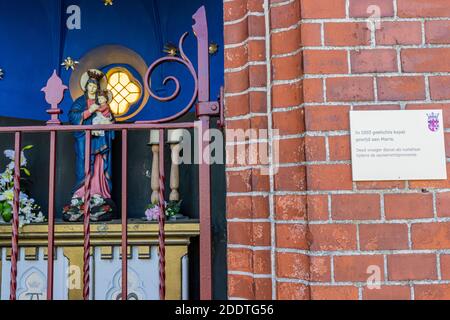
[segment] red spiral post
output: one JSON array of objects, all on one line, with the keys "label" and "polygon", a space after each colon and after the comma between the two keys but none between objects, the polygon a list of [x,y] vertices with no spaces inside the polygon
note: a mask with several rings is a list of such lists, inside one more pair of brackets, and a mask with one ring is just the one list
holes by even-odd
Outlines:
[{"label": "red spiral post", "polygon": [[164,161],[164,130],[160,130],[159,136],[160,140],[159,142],[160,148],[159,156],[160,176],[159,204],[160,208],[159,223],[159,277],[160,283],[159,287],[160,295],[160,300],[165,300],[166,292],[165,279],[166,281],[165,266],[166,265],[165,258],[165,196],[164,198],[165,190],[165,184]]},{"label": "red spiral post", "polygon": [[87,130],[85,136],[85,183],[84,187],[85,191],[84,200],[84,244],[83,285],[83,296],[84,300],[89,300],[90,288],[90,194],[91,172],[91,131]]},{"label": "red spiral post", "polygon": [[11,266],[10,296],[10,300],[16,300],[17,280],[17,264],[19,252],[18,243],[19,216],[20,204],[20,175],[21,153],[21,133],[16,131],[15,136],[15,149],[14,160],[14,189],[13,210],[12,233],[12,243]]}]

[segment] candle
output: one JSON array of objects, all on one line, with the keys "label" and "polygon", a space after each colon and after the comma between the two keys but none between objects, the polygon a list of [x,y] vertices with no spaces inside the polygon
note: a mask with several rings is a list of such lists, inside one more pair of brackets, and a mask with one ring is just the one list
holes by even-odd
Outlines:
[{"label": "candle", "polygon": [[149,145],[152,145],[159,144],[159,138],[160,138],[159,134],[159,130],[151,130],[150,133],[150,138]]},{"label": "candle", "polygon": [[182,141],[184,129],[175,129],[173,130],[169,130],[168,133],[168,143],[170,144],[174,144],[179,143]]}]

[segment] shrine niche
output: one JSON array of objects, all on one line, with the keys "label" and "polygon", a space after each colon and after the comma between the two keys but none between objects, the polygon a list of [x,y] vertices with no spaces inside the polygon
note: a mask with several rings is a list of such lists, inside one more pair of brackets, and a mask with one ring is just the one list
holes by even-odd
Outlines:
[{"label": "shrine niche", "polygon": [[[211,38],[207,23],[207,9],[200,3],[190,3],[175,10],[181,17],[173,29],[161,24],[158,15],[168,13],[168,4],[135,0],[127,2],[137,6],[133,10],[118,1],[107,10],[125,18],[131,12],[152,12],[145,25],[152,28],[142,28],[130,38],[113,37],[120,33],[112,25],[109,35],[104,40],[101,25],[91,37],[80,37],[86,34],[81,19],[81,29],[52,31],[52,38],[62,41],[52,54],[55,58],[36,80],[38,98],[30,106],[29,119],[0,120],[0,134],[9,137],[0,142],[0,147],[13,147],[11,198],[8,208],[0,208],[11,221],[0,221],[0,259],[1,299],[20,299],[48,299],[186,299],[212,296],[211,278],[200,281],[200,274],[212,274],[212,248],[211,211],[224,206],[224,199],[211,204],[211,167],[207,164],[184,164],[179,161],[181,152],[196,152],[200,150],[183,151],[183,135],[223,124],[223,99],[218,99],[223,76],[210,77],[212,67],[222,72],[223,57],[209,54]],[[23,209],[16,200],[26,191],[36,204],[35,218],[19,224],[18,219]],[[30,154],[31,184],[29,191],[19,181],[26,176],[24,169],[17,165],[23,157],[21,149],[29,145],[34,147],[26,152]],[[176,54],[163,52],[168,40],[177,39]],[[61,272],[70,272],[74,278],[69,286],[63,286]],[[207,228],[199,249],[200,225]],[[101,277],[105,269],[111,278],[107,284]],[[150,282],[143,280],[145,270],[152,274]],[[219,38],[213,40],[221,43],[221,30],[213,27]],[[223,168],[219,169],[215,174],[223,180]],[[147,39],[141,30],[152,30]],[[35,267],[30,274],[24,274],[29,266]],[[208,146],[206,141],[201,143],[200,151]],[[98,18],[105,16],[102,6]],[[135,26],[121,27],[131,31]],[[214,15],[221,16],[221,10]]]}]

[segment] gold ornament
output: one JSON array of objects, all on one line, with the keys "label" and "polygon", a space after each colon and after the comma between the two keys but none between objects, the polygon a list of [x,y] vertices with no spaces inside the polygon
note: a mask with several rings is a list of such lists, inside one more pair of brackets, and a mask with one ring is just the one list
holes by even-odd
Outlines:
[{"label": "gold ornament", "polygon": [[75,70],[76,65],[80,64],[79,63],[79,62],[74,60],[70,57],[67,57],[61,65],[62,66],[64,66],[66,70],[73,69],[71,70]]},{"label": "gold ornament", "polygon": [[209,46],[209,54],[212,55],[216,54],[218,52],[218,48],[219,48],[218,44],[214,43],[211,43]]},{"label": "gold ornament", "polygon": [[104,5],[107,6],[109,5],[110,6],[114,5],[113,4],[113,0],[104,0]]},{"label": "gold ornament", "polygon": [[0,68],[0,80],[2,80],[4,75],[3,69]]},{"label": "gold ornament", "polygon": [[169,56],[173,56],[173,57],[177,55],[178,53],[178,48],[174,45],[171,43],[169,43],[165,45],[163,52],[167,53]]}]

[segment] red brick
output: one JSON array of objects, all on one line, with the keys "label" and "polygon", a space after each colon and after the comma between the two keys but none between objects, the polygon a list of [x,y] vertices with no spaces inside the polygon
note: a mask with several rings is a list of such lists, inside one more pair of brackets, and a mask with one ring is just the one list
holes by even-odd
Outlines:
[{"label": "red brick", "polygon": [[436,260],[436,256],[432,254],[403,254],[401,255],[388,255],[388,264],[389,280],[399,281],[422,280],[437,280]]},{"label": "red brick", "polygon": [[380,9],[380,17],[392,17],[394,14],[393,0],[350,0],[350,4],[349,9],[350,17],[355,17],[359,18],[366,17],[370,17],[379,12],[377,11],[369,10],[369,6],[378,6]]},{"label": "red brick", "polygon": [[426,42],[430,44],[450,44],[450,21],[425,21],[426,38]]},{"label": "red brick", "polygon": [[253,272],[256,274],[270,274],[271,272],[271,251],[269,250],[253,250]]},{"label": "red brick", "polygon": [[302,56],[301,52],[291,56],[275,58],[272,59],[272,70],[273,80],[291,80],[299,78],[303,74],[302,65]]},{"label": "red brick", "polygon": [[237,298],[250,299],[254,299],[254,281],[252,277],[241,275],[228,275],[228,293],[229,297]]},{"label": "red brick", "polygon": [[274,129],[279,130],[279,135],[286,135],[299,134],[305,131],[304,110],[303,108],[282,112],[275,112],[272,114],[273,120],[273,125]]},{"label": "red brick", "polygon": [[321,220],[328,220],[329,217],[328,212],[328,196],[326,195],[308,195],[307,198],[307,207],[308,221]]},{"label": "red brick", "polygon": [[380,29],[376,31],[376,41],[378,45],[417,45],[422,44],[422,31],[420,22],[414,22],[406,21],[398,22],[384,21],[380,23]]},{"label": "red brick", "polygon": [[346,14],[345,9],[345,0],[323,0],[319,1],[315,0],[305,0],[301,1],[301,7],[302,19],[312,19],[341,18],[345,18]]},{"label": "red brick", "polygon": [[293,166],[291,167],[283,167],[277,168],[278,172],[275,175],[275,189],[278,191],[305,191],[305,166]]},{"label": "red brick", "polygon": [[283,278],[297,279],[304,280],[309,280],[309,257],[303,254],[293,253],[277,253],[277,276]]},{"label": "red brick", "polygon": [[241,0],[239,1],[224,2],[224,9],[223,7],[224,15],[224,21],[228,21],[237,20],[245,16],[247,12],[246,1]]},{"label": "red brick", "polygon": [[253,256],[252,250],[246,249],[242,249],[228,248],[227,261],[228,259],[228,270],[232,271],[249,272],[253,272],[252,263],[252,254]]},{"label": "red brick", "polygon": [[332,195],[331,199],[332,209],[332,213],[333,219],[338,220],[375,220],[381,218],[380,211],[380,196],[376,194],[345,194],[341,195]]},{"label": "red brick", "polygon": [[326,160],[325,138],[320,136],[309,136],[305,137],[305,145],[306,161],[322,161]]},{"label": "red brick", "polygon": [[399,285],[393,286],[381,286],[378,290],[377,288],[371,289],[365,287],[363,290],[363,300],[411,300],[411,291],[408,285],[403,286]]},{"label": "red brick", "polygon": [[349,224],[311,224],[309,226],[310,236],[309,240],[310,244],[310,250],[315,251],[324,251],[347,250],[355,250],[357,246],[356,233],[356,226]]},{"label": "red brick", "polygon": [[284,282],[277,282],[277,299],[282,300],[309,300],[309,287],[303,284],[298,283]]},{"label": "red brick", "polygon": [[275,212],[277,220],[304,220],[306,213],[306,197],[301,195],[285,195],[281,196],[275,196]]},{"label": "red brick", "polygon": [[412,225],[412,240],[414,249],[450,249],[450,223],[419,223]]},{"label": "red brick", "polygon": [[445,100],[450,99],[450,76],[434,76],[429,78],[431,99],[435,100]]},{"label": "red brick", "polygon": [[304,69],[306,74],[348,74],[349,69],[348,68],[347,52],[343,50],[305,50],[304,55]]},{"label": "red brick", "polygon": [[249,92],[249,97],[250,111],[253,113],[263,113],[267,112],[267,97],[266,92],[265,92],[251,91],[253,92]]},{"label": "red brick", "polygon": [[225,73],[225,89],[227,93],[238,93],[244,91],[248,89],[250,85],[249,78],[249,69],[247,68],[240,71],[232,72]]},{"label": "red brick", "polygon": [[418,17],[450,17],[450,7],[447,0],[429,0],[425,1],[421,0],[398,0],[398,17],[412,17],[410,18]]},{"label": "red brick", "polygon": [[255,300],[272,300],[272,280],[269,278],[256,278],[254,279],[255,287]]},{"label": "red brick", "polygon": [[249,40],[247,45],[248,49],[248,60],[251,61],[265,61],[266,57],[266,53],[265,51],[266,49],[264,40]]},{"label": "red brick", "polygon": [[278,55],[290,53],[298,50],[301,46],[301,36],[300,27],[288,30],[287,31],[272,33],[271,38],[272,39],[271,44],[272,55]]},{"label": "red brick", "polygon": [[402,60],[402,68],[404,72],[450,72],[450,59],[447,58],[450,56],[450,48],[427,48],[423,49],[406,49],[402,50],[401,56]]},{"label": "red brick", "polygon": [[397,55],[396,50],[392,49],[376,49],[370,50],[351,51],[351,59],[352,73],[373,73],[394,72],[398,72]]},{"label": "red brick", "polygon": [[444,133],[445,137],[445,143],[446,157],[449,158],[450,158],[450,133]]},{"label": "red brick", "polygon": [[353,110],[358,111],[358,110],[362,111],[379,110],[400,110],[400,105],[398,104],[389,104],[383,105],[385,104],[381,105],[362,105],[354,106]]},{"label": "red brick", "polygon": [[415,193],[413,194],[385,194],[384,197],[386,219],[416,219],[433,217],[433,200],[431,194],[423,194]]},{"label": "red brick", "polygon": [[303,80],[304,88],[304,102],[323,102],[324,100],[323,87],[323,83],[322,79],[305,79]]},{"label": "red brick", "polygon": [[374,100],[374,96],[373,79],[369,77],[339,77],[337,78],[330,78],[326,80],[327,88],[327,96],[328,100],[333,102],[340,101],[370,101]]},{"label": "red brick", "polygon": [[320,46],[321,44],[321,25],[317,23],[305,23],[301,25],[301,31],[302,45],[305,46]]},{"label": "red brick", "polygon": [[252,214],[251,199],[251,197],[227,197],[227,217],[230,218],[250,218]]},{"label": "red brick", "polygon": [[432,284],[428,285],[415,285],[414,288],[415,295],[415,299],[420,300],[450,300],[450,284]]},{"label": "red brick", "polygon": [[260,16],[250,15],[252,16],[248,16],[248,24],[249,36],[252,37],[261,37],[265,36],[265,18],[264,16]]},{"label": "red brick", "polygon": [[227,45],[240,43],[247,39],[249,35],[248,23],[247,19],[237,23],[226,25],[224,27],[224,43]]},{"label": "red brick", "polygon": [[439,193],[436,195],[436,199],[437,213],[439,217],[450,217],[450,192],[442,192],[444,193]]},{"label": "red brick", "polygon": [[413,77],[409,76],[407,77],[382,77],[378,78],[378,96],[380,100],[399,100],[403,101],[408,100],[422,100],[426,98],[425,87],[425,78],[418,76]]},{"label": "red brick", "polygon": [[296,24],[300,21],[301,17],[300,10],[300,1],[293,1],[293,2],[283,5],[278,6],[271,8],[271,12],[270,16],[271,20],[271,29],[286,28],[292,26]]},{"label": "red brick", "polygon": [[310,259],[310,263],[311,281],[314,282],[330,282],[331,280],[331,258],[328,256],[311,256]]},{"label": "red brick", "polygon": [[302,224],[276,224],[276,244],[277,248],[286,248],[293,249],[308,250],[308,245],[306,237],[307,233],[306,225]]},{"label": "red brick", "polygon": [[345,130],[349,130],[349,116],[350,106],[306,106],[306,127],[307,131],[322,131]]},{"label": "red brick", "polygon": [[348,23],[325,23],[324,28],[325,36],[324,34],[325,41],[325,45],[330,46],[355,46],[370,45],[370,31],[368,27],[367,23],[358,23],[350,22]]},{"label": "red brick", "polygon": [[242,94],[240,95],[227,97],[225,100],[225,116],[227,117],[231,117],[245,115],[249,113],[249,98],[248,94]]},{"label": "red brick", "polygon": [[264,12],[264,8],[263,7],[264,1],[262,0],[247,0],[247,7],[250,12],[258,12],[262,13]]},{"label": "red brick", "polygon": [[405,181],[368,181],[364,182],[358,182],[356,183],[358,191],[359,190],[371,190],[392,189],[404,189],[405,187]]},{"label": "red brick", "polygon": [[249,66],[249,83],[250,87],[265,87],[267,83],[267,70],[265,65],[253,65]]},{"label": "red brick", "polygon": [[282,84],[273,86],[272,97],[272,101],[273,107],[277,108],[284,107],[293,107],[302,104],[303,100],[303,86],[301,81],[298,81],[292,84]]},{"label": "red brick", "polygon": [[282,139],[278,141],[279,145],[279,150],[281,150],[278,161],[275,159],[274,163],[297,163],[305,161],[305,142],[303,138],[295,138],[293,139]]},{"label": "red brick", "polygon": [[233,244],[249,245],[260,246],[266,246],[270,245],[270,224],[260,222],[256,223],[244,222],[228,222],[228,243]]},{"label": "red brick", "polygon": [[346,135],[344,136],[328,136],[329,152],[330,160],[333,161],[341,161],[350,160],[351,156],[350,137]]},{"label": "red brick", "polygon": [[339,282],[344,281],[353,281],[366,282],[372,273],[367,271],[370,266],[376,266],[380,268],[380,275],[383,281],[384,277],[384,261],[382,255],[356,255],[352,256],[334,256],[334,270],[335,280]]},{"label": "red brick", "polygon": [[359,235],[361,250],[395,250],[408,249],[408,228],[406,224],[361,224],[359,227]]},{"label": "red brick", "polygon": [[352,184],[352,179],[351,166],[344,164],[335,164],[331,165],[314,165],[308,166],[307,170],[307,174],[308,190],[351,190],[353,185]]},{"label": "red brick", "polygon": [[314,300],[358,300],[358,288],[353,286],[317,286],[313,285],[315,286],[311,286],[311,299]]},{"label": "red brick", "polygon": [[230,48],[226,48],[225,51],[224,55],[225,61],[224,60],[225,66],[225,68],[237,68],[243,66],[247,63],[248,59],[248,51],[247,46],[243,45],[245,46],[241,46]]},{"label": "red brick", "polygon": [[450,280],[450,255],[448,254],[444,254],[440,255],[440,262],[442,279],[446,280]]}]

